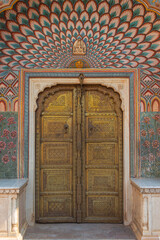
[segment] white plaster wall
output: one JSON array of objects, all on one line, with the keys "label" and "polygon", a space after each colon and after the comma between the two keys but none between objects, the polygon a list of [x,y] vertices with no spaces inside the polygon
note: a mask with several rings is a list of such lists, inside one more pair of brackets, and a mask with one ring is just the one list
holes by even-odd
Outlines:
[{"label": "white plaster wall", "polygon": [[0,220],[0,234],[3,233],[7,232],[8,230],[8,224],[7,220],[9,216],[8,217],[9,213],[9,209],[8,208],[9,204],[9,200],[7,195],[3,195],[5,196],[0,196],[0,211],[1,215]]},{"label": "white plaster wall", "polygon": [[26,210],[24,206],[26,205],[26,187],[21,193],[19,197],[19,228],[21,233],[22,228],[23,228],[26,221]]},{"label": "white plaster wall", "polygon": [[[132,199],[130,179],[130,159],[129,155],[130,148],[129,139],[130,139],[129,130],[129,78],[84,78],[84,84],[100,84],[107,87],[112,87],[115,91],[119,93],[122,101],[123,119],[123,180],[124,178],[123,185],[123,202],[124,224],[126,225],[130,224],[132,219]],[[59,84],[79,84],[79,79],[77,78],[30,78],[29,81],[29,179],[26,196],[27,196],[26,203],[26,210],[27,220],[29,225],[33,225],[35,222],[35,111],[37,107],[36,101],[39,93],[43,91],[46,87],[50,87]]]}]

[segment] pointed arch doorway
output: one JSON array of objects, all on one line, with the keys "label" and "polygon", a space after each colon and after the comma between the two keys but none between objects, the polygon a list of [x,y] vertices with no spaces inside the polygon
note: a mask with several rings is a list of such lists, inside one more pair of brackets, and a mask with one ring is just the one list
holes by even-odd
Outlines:
[{"label": "pointed arch doorway", "polygon": [[122,118],[121,101],[119,95],[113,89],[104,87],[100,85],[57,85],[59,86],[49,88],[45,90],[39,95],[38,102],[38,108],[36,112],[36,222],[114,222],[119,223],[123,222],[123,194],[122,189],[123,183],[122,152]]}]

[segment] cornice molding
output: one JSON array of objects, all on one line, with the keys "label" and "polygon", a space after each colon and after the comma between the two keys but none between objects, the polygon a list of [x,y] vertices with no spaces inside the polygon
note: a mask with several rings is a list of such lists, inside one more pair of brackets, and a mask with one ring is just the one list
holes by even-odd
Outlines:
[{"label": "cornice molding", "polygon": [[160,187],[158,183],[156,187],[154,183],[154,185],[153,188],[150,184],[150,186],[147,186],[148,183],[144,184],[144,186],[140,186],[141,184],[137,182],[138,183],[133,182],[135,181],[131,179],[131,182],[132,186],[136,188],[140,193],[145,194],[160,194]]},{"label": "cornice molding", "polygon": [[141,188],[140,191],[142,194],[160,194],[160,188]]},{"label": "cornice molding", "polygon": [[0,194],[16,194],[20,193],[20,189],[0,189]]},{"label": "cornice molding", "polygon": [[1,187],[0,185],[0,194],[19,194],[24,190],[28,183],[28,180],[27,180],[19,187],[11,187],[13,186],[9,187],[11,186],[3,187],[4,186]]}]

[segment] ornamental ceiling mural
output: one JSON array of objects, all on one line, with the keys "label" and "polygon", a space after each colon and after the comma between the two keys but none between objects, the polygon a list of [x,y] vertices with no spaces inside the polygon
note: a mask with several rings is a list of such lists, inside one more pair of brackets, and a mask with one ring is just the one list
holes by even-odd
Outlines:
[{"label": "ornamental ceiling mural", "polygon": [[[135,0],[109,0],[105,1],[97,0],[81,0],[77,1],[73,0],[69,0],[65,1],[61,0],[57,1],[53,0],[28,0],[30,1],[20,0],[14,4],[12,9],[7,10],[0,13],[0,69],[1,73],[12,70],[16,71],[22,68],[64,68],[69,67],[70,63],[77,59],[82,59],[88,63],[91,68],[141,68],[143,73],[159,81],[160,72],[159,70],[160,44],[160,15],[153,11],[147,11],[144,5]],[[77,56],[73,54],[73,44],[77,39],[81,39],[86,44],[86,54],[82,56]]]}]

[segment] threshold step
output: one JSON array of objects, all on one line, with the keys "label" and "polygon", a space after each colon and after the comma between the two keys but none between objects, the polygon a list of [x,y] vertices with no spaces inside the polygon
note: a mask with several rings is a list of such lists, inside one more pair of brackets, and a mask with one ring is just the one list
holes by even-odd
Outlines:
[{"label": "threshold step", "polygon": [[54,224],[56,223],[52,224],[35,224],[34,226],[30,226],[28,227],[24,236],[24,240],[70,240],[68,239],[77,240],[130,240],[136,240],[136,237],[135,237],[133,232],[129,226],[125,226],[122,224],[116,224],[94,223],[84,223],[80,224],[72,223],[64,223],[58,224],[60,223]]}]

